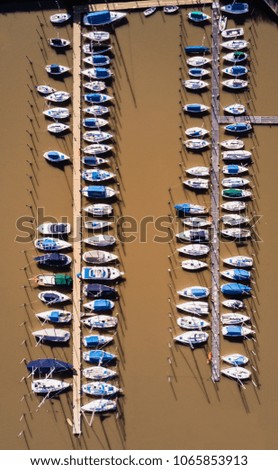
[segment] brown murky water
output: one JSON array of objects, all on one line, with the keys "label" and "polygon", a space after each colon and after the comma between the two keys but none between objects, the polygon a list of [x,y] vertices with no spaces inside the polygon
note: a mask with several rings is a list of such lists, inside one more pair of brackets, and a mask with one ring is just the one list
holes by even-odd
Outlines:
[{"label": "brown murky water", "polygon": [[[115,105],[111,121],[117,133],[117,154],[111,166],[118,171],[122,201],[116,208],[116,213],[131,216],[137,221],[136,240],[116,247],[127,280],[119,286],[121,301],[118,307],[120,323],[116,343],[120,361],[120,383],[126,395],[120,401],[121,417],[96,418],[91,429],[84,421],[81,439],[74,438],[67,418],[71,419],[71,393],[49,401],[39,408],[40,401],[30,393],[30,381],[22,379],[27,374],[21,360],[49,356],[71,361],[71,348],[35,347],[31,331],[40,327],[34,316],[41,308],[35,292],[29,287],[28,278],[39,270],[31,260],[35,253],[32,243],[24,244],[15,243],[15,221],[23,215],[31,218],[37,207],[44,207],[46,215],[71,217],[71,165],[62,170],[49,167],[41,156],[43,152],[54,147],[71,154],[71,135],[57,141],[47,133],[45,121],[41,114],[44,100],[35,93],[34,84],[45,82],[54,85],[54,80],[47,79],[44,64],[54,62],[71,65],[71,51],[59,57],[48,48],[46,41],[55,31],[48,21],[50,11],[44,15],[40,12],[0,15],[2,74],[0,83],[1,105],[1,150],[2,156],[1,187],[2,241],[1,245],[2,277],[1,353],[3,381],[1,407],[2,428],[1,449],[275,449],[277,445],[278,381],[272,365],[276,357],[276,330],[278,321],[275,310],[276,268],[276,227],[274,204],[278,198],[276,179],[276,127],[256,127],[254,135],[246,140],[246,149],[254,148],[254,164],[250,170],[255,198],[249,206],[249,213],[263,215],[256,229],[263,242],[238,248],[232,243],[221,243],[221,257],[242,253],[253,254],[255,260],[254,287],[256,298],[247,303],[257,329],[256,343],[250,342],[235,349],[249,354],[256,369],[253,379],[261,386],[256,388],[249,382],[244,390],[225,378],[215,387],[210,380],[210,369],[206,361],[209,348],[192,351],[188,348],[174,347],[171,336],[178,332],[174,305],[178,300],[174,291],[187,285],[202,284],[210,286],[209,271],[198,275],[181,272],[174,242],[154,243],[153,237],[160,234],[151,221],[144,230],[144,217],[171,216],[173,203],[186,200],[210,205],[209,196],[199,196],[183,190],[180,180],[182,168],[209,162],[210,154],[192,155],[183,151],[180,140],[185,127],[202,124],[210,129],[210,117],[193,119],[181,114],[181,103],[198,99],[180,89],[180,78],[186,76],[185,60],[180,45],[200,43],[205,33],[205,43],[209,43],[211,30],[190,26],[184,16],[182,27],[179,16],[165,17],[160,12],[147,19],[138,14],[128,14],[128,23],[118,28],[114,39]],[[272,61],[272,52],[278,48],[277,27],[267,18],[259,17],[245,24],[246,38],[253,43],[250,81],[253,86],[251,91],[240,96],[241,103],[248,103],[251,113],[273,115],[277,114],[278,100],[275,90],[278,76],[277,64]],[[222,107],[236,100],[227,92],[221,92],[220,100]],[[59,89],[71,90],[71,77],[55,85]],[[233,352],[236,347],[222,340],[221,353]],[[71,26],[61,29],[61,37],[71,37]],[[204,93],[202,99],[209,104],[210,93]]]}]

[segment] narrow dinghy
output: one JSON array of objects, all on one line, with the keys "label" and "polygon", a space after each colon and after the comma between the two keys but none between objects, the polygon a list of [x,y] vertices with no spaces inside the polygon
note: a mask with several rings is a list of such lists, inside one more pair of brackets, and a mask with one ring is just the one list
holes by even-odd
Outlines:
[{"label": "narrow dinghy", "polygon": [[194,346],[203,344],[207,342],[209,336],[206,332],[193,330],[194,331],[187,332],[182,334],[175,337],[174,338],[175,341],[182,344],[188,345],[192,347]]},{"label": "narrow dinghy", "polygon": [[83,412],[92,413],[92,414],[97,413],[111,412],[116,410],[117,408],[117,403],[115,400],[103,399],[95,399],[97,400],[93,400],[85,405],[82,406],[81,409]]},{"label": "narrow dinghy", "polygon": [[183,80],[182,82],[185,88],[195,91],[199,91],[203,90],[208,87],[208,82],[203,81],[198,79],[191,79],[189,80]]},{"label": "narrow dinghy", "polygon": [[240,37],[244,35],[244,29],[241,27],[237,27],[239,28],[235,28],[225,29],[221,34],[224,39],[232,39]]},{"label": "narrow dinghy", "polygon": [[50,86],[46,85],[39,85],[35,87],[38,92],[39,93],[43,95],[48,95],[52,93],[56,92],[56,89]]},{"label": "narrow dinghy", "polygon": [[201,67],[206,65],[210,63],[211,61],[212,60],[203,56],[194,56],[196,57],[191,57],[186,60],[188,61],[186,61],[189,66],[196,67]]},{"label": "narrow dinghy", "polygon": [[224,61],[228,62],[237,63],[243,62],[247,60],[248,56],[248,54],[244,52],[240,51],[236,51],[227,54],[223,56]]},{"label": "narrow dinghy", "polygon": [[97,116],[101,116],[109,113],[109,108],[105,106],[94,105],[89,107],[83,108],[83,112],[84,112],[91,115]]},{"label": "narrow dinghy", "polygon": [[46,152],[43,155],[43,157],[51,163],[65,163],[65,162],[70,160],[70,157],[61,152],[53,150]]},{"label": "narrow dinghy", "polygon": [[189,330],[198,330],[203,328],[207,328],[211,325],[206,321],[199,318],[194,317],[190,316],[185,316],[177,319],[177,323],[181,328]]},{"label": "narrow dinghy", "polygon": [[222,221],[224,224],[225,225],[232,226],[230,227],[238,226],[246,224],[250,222],[250,219],[247,217],[237,214],[228,214],[230,215],[225,215],[222,217]]},{"label": "narrow dinghy", "polygon": [[197,260],[184,260],[186,261],[182,261],[181,265],[184,270],[191,271],[196,271],[207,268],[208,266],[209,265],[205,262]]},{"label": "narrow dinghy", "polygon": [[84,280],[95,280],[97,281],[102,280],[111,281],[115,280],[124,275],[125,274],[118,269],[113,267],[98,266],[96,267],[83,267],[81,273],[79,277]]},{"label": "narrow dinghy", "polygon": [[72,260],[71,259],[68,255],[64,255],[59,253],[48,253],[41,256],[36,256],[38,257],[33,258],[36,262],[42,266],[51,267],[61,267],[66,266],[70,264]]},{"label": "narrow dinghy", "polygon": [[[82,149],[84,153],[88,154],[89,155],[98,155],[109,152],[111,151],[113,147],[111,145],[103,144],[95,143],[97,144],[92,144],[87,146]],[[85,158],[87,157],[82,157]]]},{"label": "narrow dinghy", "polygon": [[48,64],[50,65],[46,65],[45,70],[46,70],[48,74],[56,76],[62,75],[70,71],[70,69],[69,67],[57,64]]},{"label": "narrow dinghy", "polygon": [[192,22],[200,24],[201,23],[207,22],[211,17],[210,16],[206,14],[201,11],[193,11],[188,13],[188,17]]},{"label": "narrow dinghy", "polygon": [[43,378],[38,380],[32,381],[31,386],[32,391],[37,394],[46,395],[51,395],[55,394],[56,395],[63,392],[71,387],[71,384],[67,382],[49,378]]},{"label": "narrow dinghy", "polygon": [[182,311],[188,313],[195,315],[208,315],[209,313],[209,306],[208,302],[200,301],[188,301],[176,305],[177,309]]},{"label": "narrow dinghy", "polygon": [[209,167],[199,166],[195,167],[192,167],[185,170],[187,174],[198,177],[205,177],[210,175],[210,171]]},{"label": "narrow dinghy", "polygon": [[209,246],[200,244],[190,244],[192,245],[187,245],[183,247],[177,249],[177,250],[179,253],[191,256],[204,256],[208,254],[210,250]]},{"label": "narrow dinghy", "polygon": [[117,372],[115,370],[106,368],[99,366],[94,366],[92,367],[83,369],[82,374],[83,372],[83,376],[87,379],[94,380],[105,380],[114,378],[117,376]]},{"label": "narrow dinghy", "polygon": [[117,194],[115,190],[112,188],[105,186],[84,186],[81,191],[83,196],[86,196],[87,198],[98,199],[108,199],[113,197]]},{"label": "narrow dinghy", "polygon": [[183,181],[183,184],[189,188],[196,191],[207,191],[209,188],[209,181],[201,178],[194,178],[190,179]]},{"label": "narrow dinghy", "polygon": [[37,313],[36,316],[38,319],[44,322],[57,323],[62,324],[70,323],[72,319],[72,313],[68,311],[57,309],[53,310],[49,310]]},{"label": "narrow dinghy", "polygon": [[231,266],[242,267],[247,268],[251,268],[253,265],[253,259],[252,257],[244,256],[232,256],[234,257],[224,258],[223,261],[224,263]]},{"label": "narrow dinghy", "polygon": [[123,391],[119,388],[111,384],[103,382],[93,382],[85,384],[82,387],[82,391],[87,394],[90,395],[99,397],[103,397],[115,395],[122,392]]},{"label": "narrow dinghy", "polygon": [[50,108],[46,110],[43,111],[43,114],[49,118],[56,120],[63,119],[67,119],[70,115],[70,113],[68,109],[63,107],[53,107],[55,108]]},{"label": "narrow dinghy", "polygon": [[252,287],[243,284],[237,283],[228,283],[230,284],[225,284],[221,285],[221,292],[225,295],[232,296],[234,297],[246,295],[250,295],[252,291]]},{"label": "narrow dinghy", "polygon": [[67,302],[71,300],[69,296],[61,293],[57,291],[47,290],[49,291],[45,291],[38,294],[38,298],[43,302],[49,305],[60,303]]},{"label": "narrow dinghy", "polygon": [[84,82],[82,86],[88,90],[95,92],[100,92],[105,90],[106,89],[106,85],[104,81],[91,81],[87,82]]},{"label": "narrow dinghy", "polygon": [[171,6],[167,6],[163,7],[163,12],[167,14],[171,14],[175,13],[179,10],[179,6],[175,5]]},{"label": "narrow dinghy", "polygon": [[68,125],[62,123],[56,122],[58,123],[49,124],[47,127],[47,129],[50,133],[55,134],[61,134],[69,130],[70,129]]},{"label": "narrow dinghy", "polygon": [[113,138],[113,135],[110,133],[96,130],[94,131],[88,131],[84,133],[82,137],[86,142],[99,143],[104,141],[109,140]]},{"label": "narrow dinghy", "polygon": [[80,321],[82,322],[82,323],[92,329],[112,329],[116,328],[118,324],[118,320],[116,317],[112,317],[108,315],[95,315]]},{"label": "narrow dinghy", "polygon": [[93,155],[91,156],[86,156],[82,158],[82,163],[87,166],[96,167],[103,165],[107,165],[109,164],[109,160],[99,157]]},{"label": "narrow dinghy", "polygon": [[209,296],[209,289],[205,287],[201,286],[193,286],[177,291],[177,292],[180,296],[188,298],[197,299],[205,298]]},{"label": "narrow dinghy", "polygon": [[84,336],[82,340],[84,346],[90,348],[96,348],[105,346],[112,342],[114,338],[112,337],[114,336],[104,335],[87,335],[89,336]]},{"label": "narrow dinghy", "polygon": [[219,16],[218,25],[219,31],[222,32],[225,30],[227,24],[227,20],[228,20],[227,16],[223,15],[220,14]]},{"label": "narrow dinghy", "polygon": [[195,242],[200,242],[200,243],[209,241],[209,234],[208,230],[202,229],[192,229],[176,234],[177,239],[181,241]]},{"label": "narrow dinghy", "polygon": [[251,238],[251,231],[246,229],[236,228],[232,228],[230,229],[226,229],[221,231],[221,235],[225,237],[234,239],[236,241],[245,240],[249,238]]},{"label": "narrow dinghy", "polygon": [[49,329],[38,330],[34,332],[32,332],[32,335],[37,338],[40,342],[45,343],[43,342],[50,343],[64,343],[69,341],[70,339],[70,332],[63,329],[47,328]]},{"label": "narrow dinghy", "polygon": [[239,150],[244,148],[244,143],[242,140],[234,139],[227,139],[229,140],[225,140],[220,143],[222,147],[227,149],[230,150]]},{"label": "narrow dinghy", "polygon": [[237,313],[230,312],[221,315],[221,321],[223,325],[232,325],[241,324],[249,322],[251,320],[249,316]]},{"label": "narrow dinghy", "polygon": [[239,79],[230,79],[222,82],[222,85],[227,88],[229,89],[236,90],[242,90],[247,88],[248,86],[248,81]]},{"label": "narrow dinghy", "polygon": [[144,16],[147,17],[153,14],[158,9],[155,7],[151,7],[146,9],[143,11]]},{"label": "narrow dinghy", "polygon": [[91,310],[93,312],[105,312],[113,310],[115,304],[113,301],[106,299],[97,299],[83,304],[84,308]]},{"label": "narrow dinghy", "polygon": [[250,180],[246,179],[247,178],[235,177],[230,177],[228,178],[224,178],[221,183],[222,183],[222,186],[226,188],[238,188],[247,186],[250,184]]},{"label": "narrow dinghy", "polygon": [[41,359],[38,359],[28,362],[26,366],[28,371],[33,375],[42,375],[48,374],[73,373],[73,365],[69,363],[55,359],[51,358],[45,358]]},{"label": "narrow dinghy", "polygon": [[227,363],[232,365],[233,366],[243,366],[247,364],[249,360],[247,357],[241,354],[235,353],[231,354],[229,354],[221,357],[222,360]]},{"label": "narrow dinghy", "polygon": [[103,182],[110,181],[115,178],[116,174],[103,170],[84,170],[82,173],[82,177],[85,181],[98,182]]},{"label": "narrow dinghy", "polygon": [[234,299],[229,299],[222,302],[222,305],[227,308],[236,310],[240,310],[245,308],[244,302],[242,300]]},{"label": "narrow dinghy", "polygon": [[112,253],[106,251],[100,250],[91,250],[93,251],[88,251],[83,254],[82,258],[86,263],[98,265],[99,264],[105,264],[117,261],[118,260],[118,256]]},{"label": "narrow dinghy", "polygon": [[104,217],[111,216],[113,213],[113,208],[111,205],[107,204],[94,204],[84,207],[84,211],[96,217]]},{"label": "narrow dinghy", "polygon": [[198,114],[207,112],[209,110],[209,106],[202,104],[196,103],[192,103],[194,104],[188,104],[183,106],[183,110],[189,113],[194,114]]},{"label": "narrow dinghy", "polygon": [[241,201],[231,201],[222,204],[221,207],[223,209],[230,212],[238,211],[242,211],[246,209],[247,208],[247,204],[245,202]]},{"label": "narrow dinghy", "polygon": [[244,49],[248,47],[249,46],[249,42],[245,40],[241,39],[234,39],[236,40],[226,41],[220,44],[223,48],[225,48],[229,50],[236,51]]},{"label": "narrow dinghy", "polygon": [[98,247],[104,247],[113,246],[116,242],[116,240],[114,236],[108,235],[95,235],[92,237],[86,238],[82,240],[86,244]]},{"label": "narrow dinghy", "polygon": [[86,77],[91,78],[97,80],[103,80],[108,79],[112,77],[112,72],[109,68],[97,67],[93,67],[83,70],[81,70],[81,74],[85,76]]},{"label": "narrow dinghy", "polygon": [[236,103],[228,106],[224,107],[224,111],[230,114],[235,115],[241,115],[245,113],[246,111],[246,109],[244,105],[237,103]]},{"label": "narrow dinghy", "polygon": [[181,204],[177,204],[174,206],[176,210],[179,217],[181,217],[189,215],[201,215],[206,214],[208,213],[208,209],[206,207],[189,203],[183,203]]},{"label": "narrow dinghy", "polygon": [[221,368],[221,373],[227,377],[235,380],[239,382],[240,383],[244,380],[248,380],[251,376],[251,372],[243,367],[235,366],[237,367],[233,367],[222,369]]},{"label": "narrow dinghy", "polygon": [[48,41],[48,42],[51,47],[60,49],[64,49],[70,46],[70,40],[65,39],[57,37],[58,38],[50,38]]},{"label": "narrow dinghy", "polygon": [[61,24],[67,22],[71,17],[72,16],[68,13],[56,13],[58,14],[51,15],[50,18],[51,23],[56,24]]},{"label": "narrow dinghy", "polygon": [[66,241],[54,238],[49,238],[45,237],[43,238],[34,240],[34,245],[37,249],[45,251],[57,251],[70,248],[72,245]]},{"label": "narrow dinghy", "polygon": [[98,43],[102,42],[107,41],[110,39],[110,34],[109,32],[96,30],[97,31],[91,31],[87,33],[83,33],[82,35],[85,39],[89,39],[91,41]]}]

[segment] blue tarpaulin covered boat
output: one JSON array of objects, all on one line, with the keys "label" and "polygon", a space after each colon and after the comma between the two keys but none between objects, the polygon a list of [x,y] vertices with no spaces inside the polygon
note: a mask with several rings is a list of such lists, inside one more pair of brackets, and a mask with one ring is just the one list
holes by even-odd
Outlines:
[{"label": "blue tarpaulin covered boat", "polygon": [[227,283],[229,284],[225,284],[221,285],[221,292],[225,295],[233,296],[250,295],[252,291],[252,288],[248,286],[238,283]]},{"label": "blue tarpaulin covered boat", "polygon": [[210,48],[206,46],[200,45],[196,45],[192,46],[189,46],[185,47],[185,52],[188,54],[201,54],[210,53]]},{"label": "blue tarpaulin covered boat", "polygon": [[127,13],[119,12],[115,12],[107,10],[102,10],[104,11],[99,11],[91,12],[85,15],[83,19],[83,21],[84,25],[88,26],[92,26],[107,25],[112,23],[125,17]]},{"label": "blue tarpaulin covered boat", "polygon": [[73,365],[69,363],[60,360],[49,358],[45,358],[43,359],[39,359],[28,362],[26,366],[29,372],[33,374],[40,374],[59,373],[73,371]]}]

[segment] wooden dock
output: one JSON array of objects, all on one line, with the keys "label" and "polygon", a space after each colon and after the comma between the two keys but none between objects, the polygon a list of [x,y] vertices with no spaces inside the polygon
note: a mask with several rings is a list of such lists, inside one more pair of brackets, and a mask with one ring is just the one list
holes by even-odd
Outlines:
[{"label": "wooden dock", "polygon": [[138,0],[140,1],[117,2],[113,2],[98,4],[90,4],[87,8],[91,11],[100,11],[105,10],[108,8],[111,10],[136,10],[140,9],[144,10],[150,7],[157,7],[172,6],[176,5],[181,6],[192,6],[211,5],[213,2],[213,0]]},{"label": "wooden dock", "polygon": [[80,221],[81,217],[81,195],[80,191],[81,183],[80,175],[81,165],[80,151],[81,141],[81,133],[80,129],[81,117],[81,82],[80,75],[81,53],[81,15],[74,11],[73,26],[73,117],[72,121],[73,147],[73,234],[74,238],[73,247],[73,297],[72,301],[73,305],[73,326],[72,337],[73,359],[73,364],[75,371],[73,378],[73,434],[77,435],[81,435],[81,413],[80,409],[81,405],[81,331],[80,316],[81,288],[77,275],[81,270],[81,242],[80,229],[81,225]]},{"label": "wooden dock", "polygon": [[219,116],[219,121],[218,119],[219,124],[228,124],[236,122],[249,122],[254,125],[278,125],[278,116],[251,116],[248,115],[244,116]]},{"label": "wooden dock", "polygon": [[212,6],[212,38],[213,42],[212,53],[212,91],[211,102],[212,136],[211,149],[212,147],[211,164],[211,214],[212,218],[211,241],[211,271],[212,275],[211,294],[211,350],[212,354],[211,367],[211,378],[214,383],[220,380],[220,341],[219,326],[220,322],[219,313],[219,225],[219,148],[218,144],[219,140],[219,126],[218,122],[220,105],[219,100],[219,29],[218,25],[219,13],[219,2],[214,2]]}]

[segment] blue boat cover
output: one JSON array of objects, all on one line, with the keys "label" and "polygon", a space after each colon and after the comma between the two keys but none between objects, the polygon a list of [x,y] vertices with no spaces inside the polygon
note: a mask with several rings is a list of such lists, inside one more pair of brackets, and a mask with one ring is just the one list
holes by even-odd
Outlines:
[{"label": "blue boat cover", "polygon": [[238,325],[231,325],[226,327],[226,331],[228,336],[242,336],[242,327]]},{"label": "blue boat cover", "polygon": [[229,165],[227,166],[228,174],[232,174],[232,175],[240,173],[239,172],[239,166],[237,165]]},{"label": "blue boat cover", "polygon": [[235,74],[241,74],[246,73],[246,67],[240,66],[233,66],[232,69],[232,73]]},{"label": "blue boat cover", "polygon": [[189,104],[187,105],[187,109],[188,111],[197,112],[201,112],[201,108],[202,109],[200,104]]},{"label": "blue boat cover", "polygon": [[188,203],[184,203],[182,204],[178,204],[174,206],[177,212],[181,212],[185,214],[189,214],[190,212],[191,206],[192,205]]},{"label": "blue boat cover", "polygon": [[242,131],[249,130],[250,126],[248,124],[244,123],[234,123],[236,124],[231,124],[226,126],[227,129],[233,131]]},{"label": "blue boat cover", "polygon": [[233,365],[236,366],[241,366],[246,364],[246,357],[243,355],[238,356],[236,359],[235,358],[232,362]]},{"label": "blue boat cover", "polygon": [[115,357],[114,355],[102,350],[91,350],[93,351],[89,351],[89,361],[93,363],[100,363],[107,362],[111,361],[115,359]]},{"label": "blue boat cover", "polygon": [[60,314],[60,313],[61,312],[57,311],[54,310],[50,312],[49,319],[54,322],[59,322]]},{"label": "blue boat cover", "polygon": [[98,335],[92,335],[85,338],[87,348],[88,347],[97,347],[102,344],[103,344],[103,341],[101,341],[101,337]]},{"label": "blue boat cover", "polygon": [[111,310],[111,302],[108,300],[103,299],[99,299],[94,301],[94,305],[93,309],[95,312],[102,311],[106,311]]},{"label": "blue boat cover", "polygon": [[88,196],[94,198],[105,198],[106,196],[106,186],[88,186],[87,188]]},{"label": "blue boat cover", "polygon": [[226,295],[234,295],[236,296],[246,294],[250,294],[252,290],[252,288],[248,286],[238,283],[229,283],[227,284],[223,284],[221,287],[221,292]]},{"label": "blue boat cover", "polygon": [[242,269],[234,269],[234,279],[238,281],[246,281],[250,280],[251,276],[251,273],[249,271]]},{"label": "blue boat cover", "polygon": [[101,98],[102,94],[98,93],[87,93],[89,94],[85,94],[84,97],[87,101],[92,102],[101,102]]},{"label": "blue boat cover", "polygon": [[44,299],[47,303],[55,301],[58,301],[60,296],[58,294],[52,293],[47,293],[47,292],[43,294],[43,297]]},{"label": "blue boat cover", "polygon": [[91,165],[96,165],[97,163],[97,158],[94,156],[86,156],[82,158],[84,159],[83,160],[84,164]]},{"label": "blue boat cover", "polygon": [[48,154],[48,156],[51,160],[56,161],[62,160],[64,159],[64,155],[59,153],[60,152],[54,151],[49,151]]},{"label": "blue boat cover", "polygon": [[93,58],[93,64],[96,65],[102,65],[106,64],[107,59],[108,57],[104,55],[94,55]]},{"label": "blue boat cover", "polygon": [[51,358],[42,358],[44,359],[39,359],[30,361],[26,366],[29,372],[39,374],[47,374],[51,372],[59,373],[73,370],[73,365],[69,363],[55,359]]},{"label": "blue boat cover", "polygon": [[41,264],[45,264],[51,266],[61,266],[67,264],[68,259],[66,255],[63,255],[59,253],[47,253],[47,254],[33,258],[33,259]]},{"label": "blue boat cover", "polygon": [[226,5],[226,11],[233,12],[242,12],[247,13],[249,9],[249,5],[246,3],[232,3],[234,4],[230,4]]},{"label": "blue boat cover", "polygon": [[98,122],[96,118],[86,118],[84,119],[84,123],[86,126],[90,126],[95,127],[97,126],[97,122]]},{"label": "blue boat cover", "polygon": [[193,295],[197,297],[206,295],[206,289],[204,288],[196,288],[192,289],[192,291]]},{"label": "blue boat cover", "polygon": [[111,22],[111,16],[109,11],[108,10],[104,10],[104,11],[91,12],[84,16],[83,23],[84,21],[84,25],[92,25],[94,26],[108,24]]},{"label": "blue boat cover", "polygon": [[95,77],[99,79],[104,79],[110,77],[111,74],[109,69],[98,67],[96,67],[95,70]]}]

